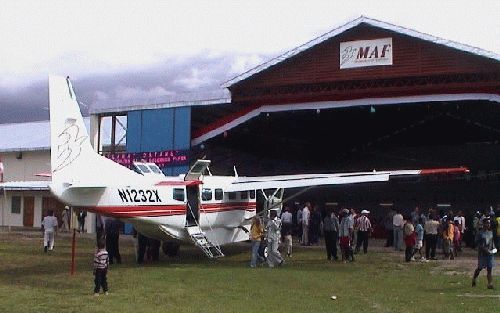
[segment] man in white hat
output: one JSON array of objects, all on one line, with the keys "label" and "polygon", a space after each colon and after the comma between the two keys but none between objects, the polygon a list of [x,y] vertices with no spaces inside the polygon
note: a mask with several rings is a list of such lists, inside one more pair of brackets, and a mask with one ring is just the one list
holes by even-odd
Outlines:
[{"label": "man in white hat", "polygon": [[361,213],[361,217],[358,218],[357,221],[358,234],[356,248],[356,252],[359,252],[362,243],[363,245],[363,251],[366,255],[367,251],[368,245],[368,240],[369,236],[372,231],[372,228],[371,223],[367,215],[371,212],[367,210],[362,210]]}]

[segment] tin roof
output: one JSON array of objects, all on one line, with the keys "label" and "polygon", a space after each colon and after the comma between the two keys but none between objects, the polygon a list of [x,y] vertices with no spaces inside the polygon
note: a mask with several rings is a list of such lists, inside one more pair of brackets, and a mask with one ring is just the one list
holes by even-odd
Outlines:
[{"label": "tin roof", "polygon": [[292,57],[312,47],[355,27],[363,23],[376,27],[392,31],[401,34],[427,41],[440,45],[484,57],[500,61],[500,54],[499,54],[475,47],[463,44],[453,41],[437,37],[411,29],[370,18],[362,16],[330,31],[304,44],[286,52],[277,57],[259,65],[251,69],[244,73],[239,75],[224,83],[222,87],[228,88],[235,84],[240,82],[283,61]]},{"label": "tin roof", "polygon": [[[50,150],[50,121],[37,121],[35,122],[0,124],[0,152],[10,152],[33,151],[43,151]],[[102,123],[103,131],[103,145],[110,144],[110,127],[109,123]],[[88,130],[90,123],[90,118],[87,117],[83,119]],[[116,131],[120,131],[118,127]]]},{"label": "tin roof", "polygon": [[0,183],[0,188],[1,190],[12,191],[48,191],[49,187],[50,181],[12,181],[8,182]]},{"label": "tin roof", "polygon": [[90,109],[90,114],[100,114],[125,112],[137,110],[157,109],[192,106],[200,106],[218,104],[226,104],[231,103],[231,96],[229,91],[225,88],[215,89],[215,90],[192,93],[187,93],[160,97],[152,99],[139,97],[134,99],[129,99],[125,100],[121,99],[103,100],[93,103]]}]

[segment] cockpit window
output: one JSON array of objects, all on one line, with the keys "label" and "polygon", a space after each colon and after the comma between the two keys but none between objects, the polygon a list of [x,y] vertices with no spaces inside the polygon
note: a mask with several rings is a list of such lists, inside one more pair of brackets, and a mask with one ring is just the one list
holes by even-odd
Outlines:
[{"label": "cockpit window", "polygon": [[150,164],[152,165],[149,165],[149,169],[153,172],[157,174],[162,174],[162,173],[158,166],[154,164]]},{"label": "cockpit window", "polygon": [[150,173],[150,171],[148,167],[142,164],[135,164],[135,166],[141,171],[139,172],[146,173]]}]

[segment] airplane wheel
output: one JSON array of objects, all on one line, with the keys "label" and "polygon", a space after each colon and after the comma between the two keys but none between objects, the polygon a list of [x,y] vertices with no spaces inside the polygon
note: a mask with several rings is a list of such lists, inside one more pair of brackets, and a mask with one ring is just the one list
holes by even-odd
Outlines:
[{"label": "airplane wheel", "polygon": [[178,243],[170,241],[165,241],[167,242],[163,242],[162,247],[164,254],[170,257],[174,257],[178,255],[179,250],[180,246]]}]

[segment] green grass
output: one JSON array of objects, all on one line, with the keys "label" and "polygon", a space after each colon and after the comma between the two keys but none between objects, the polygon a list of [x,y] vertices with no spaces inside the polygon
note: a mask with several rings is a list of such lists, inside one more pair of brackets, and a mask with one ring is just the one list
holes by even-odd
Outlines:
[{"label": "green grass", "polygon": [[[92,297],[93,281],[91,264],[94,250],[92,238],[77,238],[77,274],[69,276],[71,244],[69,237],[57,237],[55,252],[43,254],[41,234],[24,235],[0,233],[0,312],[124,312],[366,312],[499,312],[500,301],[498,289],[487,290],[483,272],[475,290],[470,287],[470,268],[455,269],[455,275],[438,263],[403,263],[401,255],[379,249],[366,255],[360,255],[354,264],[331,263],[326,261],[324,252],[321,248],[296,249],[293,257],[284,267],[272,269],[264,267],[250,270],[248,246],[240,245],[225,248],[226,257],[215,261],[206,259],[193,247],[181,247],[181,257],[173,258],[161,257],[160,263],[137,266],[134,262],[133,246],[131,240],[122,240],[121,248],[124,264],[111,266],[108,276],[110,296]],[[461,297],[465,293],[475,295],[488,295],[489,297]],[[499,280],[497,276],[494,282],[499,289]],[[331,295],[337,295],[337,300],[330,300]]]}]

